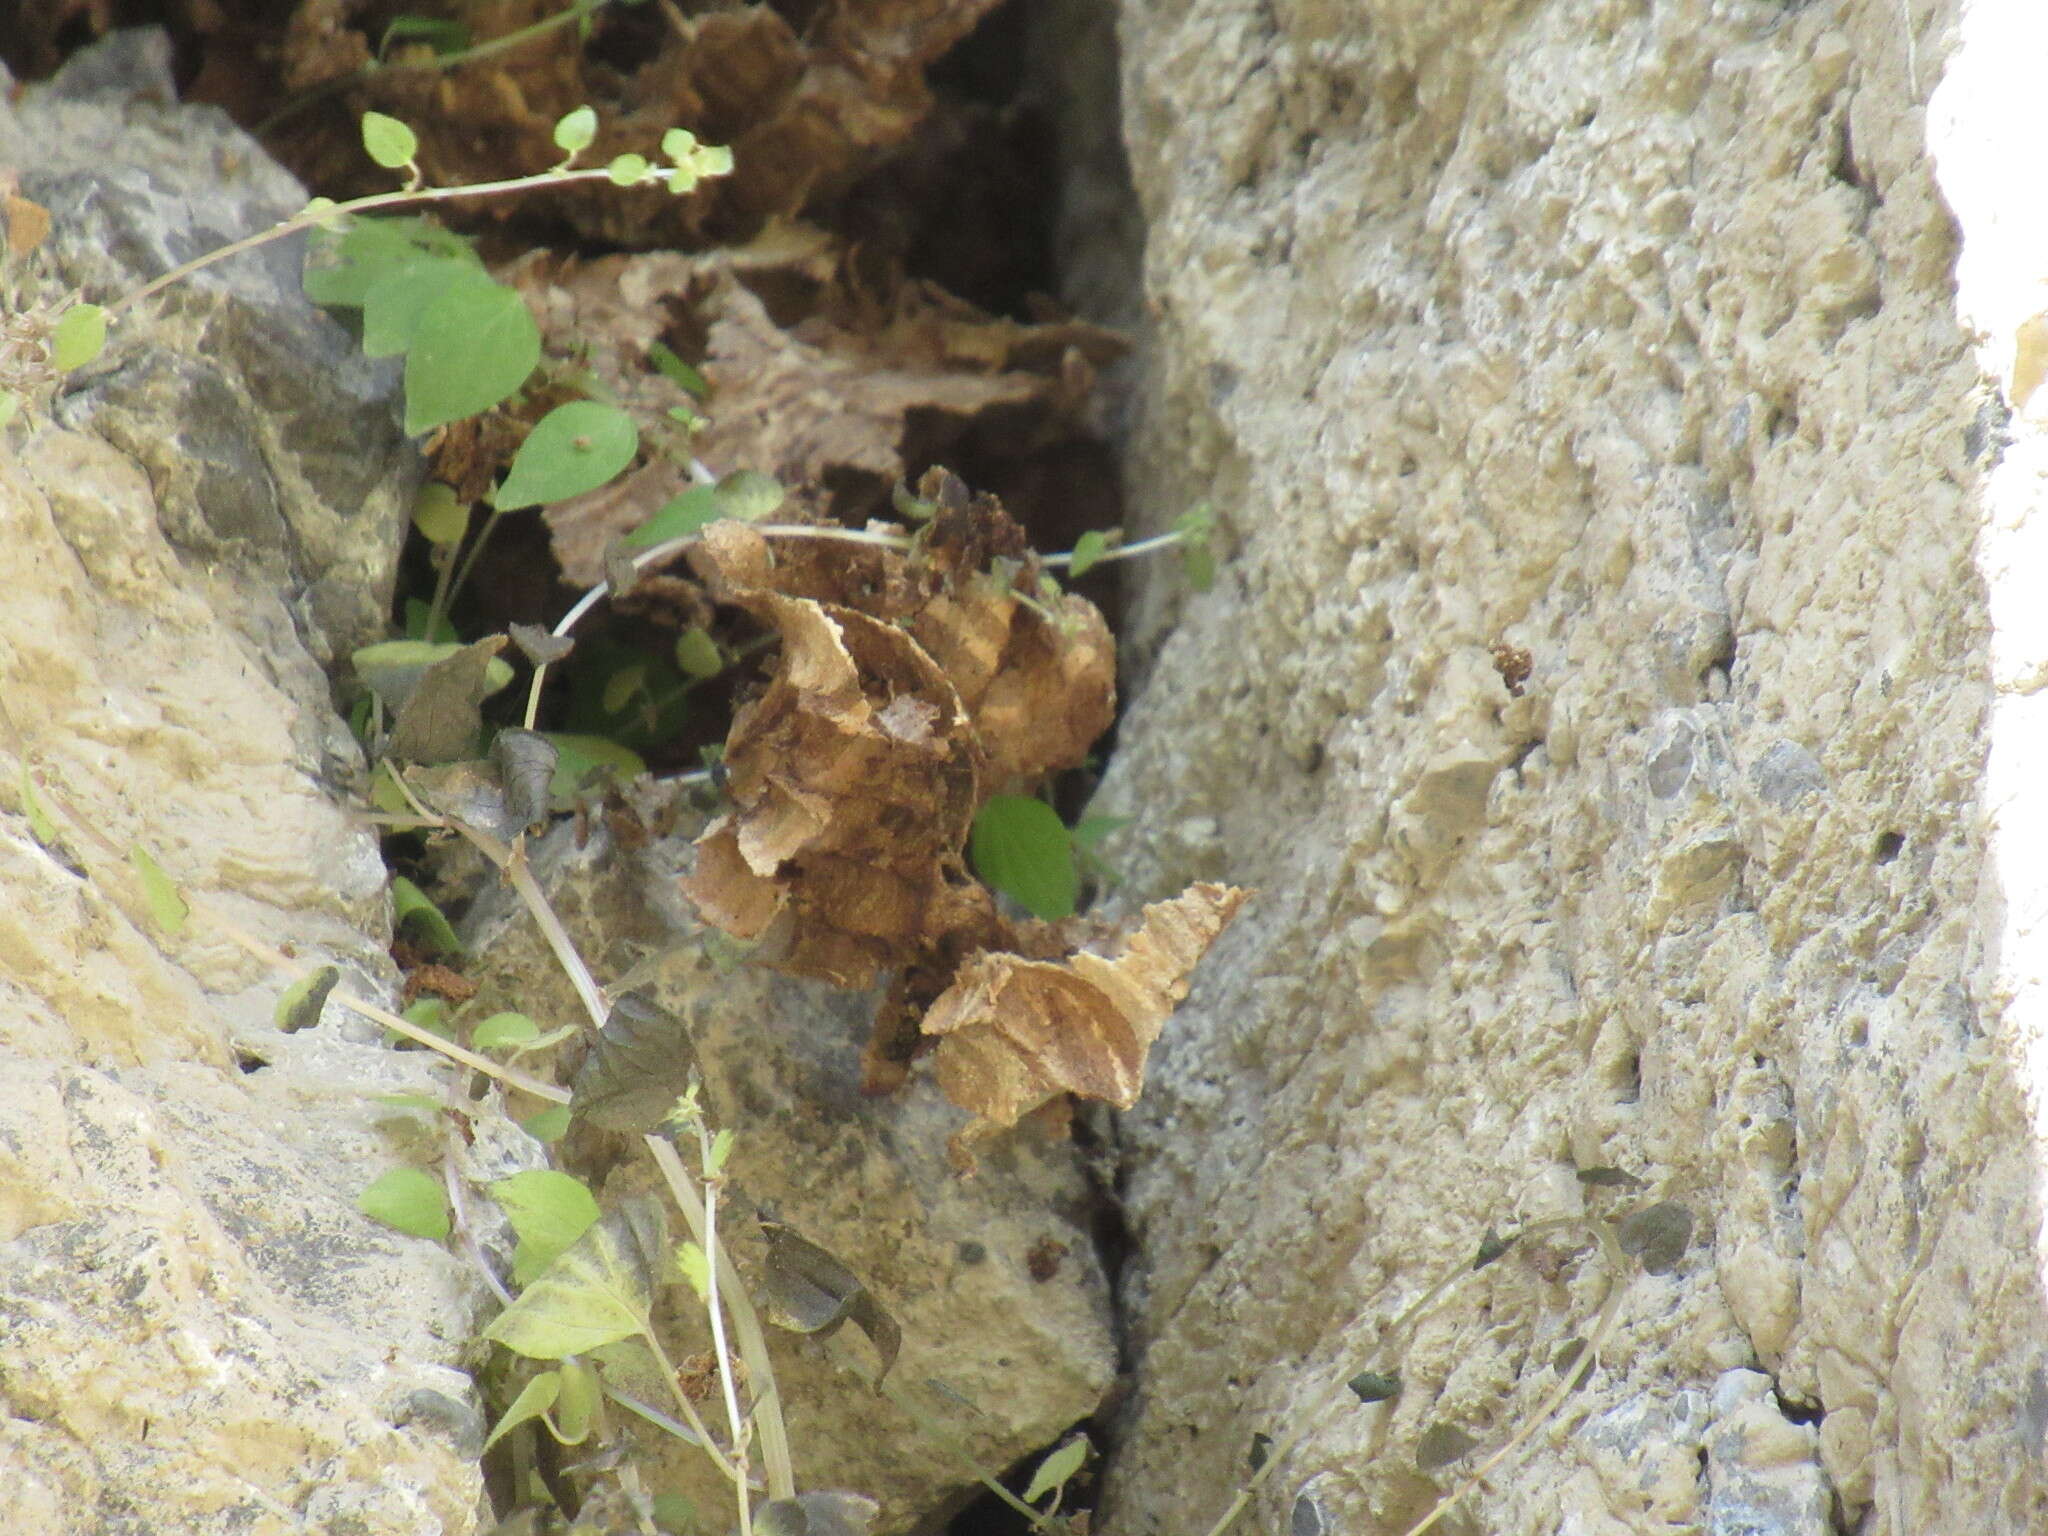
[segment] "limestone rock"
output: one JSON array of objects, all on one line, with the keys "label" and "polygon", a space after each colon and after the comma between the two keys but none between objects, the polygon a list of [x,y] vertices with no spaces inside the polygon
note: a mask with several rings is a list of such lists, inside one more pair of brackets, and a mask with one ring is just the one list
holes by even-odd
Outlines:
[{"label": "limestone rock", "polygon": [[[1289,1434],[1437,1275],[1461,1267],[1489,1226],[1674,1199],[1694,1215],[1692,1244],[1668,1275],[1623,1268],[1615,1331],[1567,1412],[1579,1435],[1539,1434],[1469,1503],[1470,1528],[1507,1533],[1720,1529],[2022,1532],[2048,1528],[2039,1086],[2043,619],[2041,338],[2048,216],[2021,176],[2047,22],[2028,4],[1850,7],[1718,4],[1130,1],[1121,7],[1123,123],[1145,219],[1150,341],[1128,480],[1148,530],[1207,500],[1232,554],[1213,593],[1193,598],[1166,567],[1135,577],[1131,708],[1096,811],[1138,818],[1109,850],[1138,902],[1206,877],[1259,887],[1155,1053],[1152,1086],[1124,1124],[1138,1264],[1123,1300],[1139,1365],[1098,1528],[1119,1536],[1207,1529],[1228,1502],[1255,1434]],[[1238,1528],[1400,1532],[1528,1419],[1604,1291],[1604,1267],[1586,1244],[1509,1252],[1416,1331],[1395,1402],[1316,1417]],[[1416,1449],[1444,1421],[1478,1441],[1472,1457],[1419,1473]],[[1528,682],[1511,690],[1494,663],[1498,645],[1531,653]],[[1744,1469],[1764,1429],[1784,1444],[1768,1479]],[[1607,1167],[1643,1181],[1636,1193],[1575,1178]]]},{"label": "limestone rock", "polygon": [[[405,1148],[373,1094],[430,1087],[429,1069],[331,1008],[318,1025],[285,1035],[270,1020],[283,982],[203,921],[168,939],[151,926],[123,860],[65,824],[54,847],[36,837],[22,787],[26,771],[119,850],[139,841],[193,894],[267,942],[337,964],[357,992],[389,993],[388,901],[374,834],[346,813],[328,775],[361,764],[333,713],[314,653],[345,645],[388,588],[398,490],[411,470],[385,387],[326,365],[346,344],[272,275],[252,285],[226,278],[183,300],[178,324],[135,323],[51,418],[25,409],[0,453],[0,538],[8,579],[0,611],[0,1187],[0,1528],[46,1536],[95,1536],[115,1530],[465,1536],[477,1527],[479,1416],[460,1365],[478,1289],[454,1256],[371,1223],[353,1201]],[[83,54],[61,81],[0,106],[0,156],[53,211],[60,270],[97,291],[123,261],[162,262],[267,220],[297,197],[225,121],[138,94],[132,49]],[[317,442],[355,432],[352,466],[324,477]],[[268,190],[244,203],[201,195],[205,175]],[[294,614],[275,596],[279,579],[307,597]],[[196,208],[220,209],[221,229],[192,228]]]},{"label": "limestone rock", "polygon": [[[919,1528],[976,1492],[958,1457],[930,1433],[935,1425],[991,1475],[1050,1445],[1099,1406],[1116,1368],[1107,1287],[1092,1237],[1096,1193],[1075,1146],[1028,1124],[977,1144],[981,1172],[965,1180],[953,1170],[946,1144],[968,1122],[923,1070],[899,1094],[870,1100],[858,1093],[860,1052],[876,999],[733,963],[679,894],[675,876],[695,826],[629,854],[596,826],[584,847],[567,823],[536,844],[532,862],[595,974],[642,992],[677,1017],[702,1068],[712,1119],[737,1134],[729,1169],[739,1191],[735,1210],[768,1213],[851,1268],[902,1329],[902,1351],[890,1378],[919,1404],[925,1426],[870,1392],[830,1357],[842,1350],[871,1372],[876,1356],[851,1327],[827,1351],[806,1337],[770,1331],[801,1489],[852,1489],[881,1501],[876,1536]],[[516,1002],[548,1027],[583,1016],[531,921],[501,887],[477,901],[463,930],[487,997]],[[699,1454],[650,1433],[640,1437],[651,1487],[685,1490],[699,1509],[724,1509],[731,1500]],[[763,1243],[748,1219],[721,1229],[756,1276]],[[649,1183],[638,1152],[610,1187],[616,1194]]]}]

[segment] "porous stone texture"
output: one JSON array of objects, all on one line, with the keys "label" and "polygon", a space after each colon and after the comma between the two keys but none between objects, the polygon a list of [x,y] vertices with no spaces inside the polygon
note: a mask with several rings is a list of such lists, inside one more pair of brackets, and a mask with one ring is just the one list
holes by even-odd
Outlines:
[{"label": "porous stone texture", "polygon": [[[475,1324],[477,1284],[449,1252],[371,1223],[353,1205],[364,1184],[418,1149],[403,1116],[370,1096],[432,1088],[430,1071],[330,1005],[320,1023],[287,1035],[271,1017],[285,980],[230,941],[219,917],[310,962],[332,959],[357,993],[391,994],[385,872],[372,831],[346,812],[333,773],[362,763],[334,714],[314,652],[333,652],[387,599],[401,488],[418,467],[396,434],[389,386],[341,375],[359,414],[306,430],[355,432],[354,462],[339,471],[268,436],[340,407],[321,359],[345,356],[348,340],[271,277],[188,293],[175,323],[136,323],[51,412],[31,400],[0,445],[0,1036],[0,1530],[53,1536],[140,1532],[463,1536],[477,1528],[481,1416],[460,1361]],[[0,158],[58,225],[39,280],[9,268],[28,304],[109,275],[108,256],[69,226],[135,231],[145,265],[215,240],[191,229],[174,168],[267,188],[268,210],[214,232],[231,238],[290,209],[272,166],[219,116],[173,105],[163,49],[128,39],[0,107]],[[151,922],[124,853],[140,843],[213,915],[169,937]],[[202,539],[260,503],[269,522]],[[25,786],[32,774],[54,826],[39,830]]]},{"label": "porous stone texture", "polygon": [[[2041,1274],[2043,797],[2042,344],[2048,240],[2021,149],[2038,117],[2041,12],[2027,0],[1860,0],[1805,8],[1736,0],[1126,1],[1121,12],[1125,128],[1146,223],[1151,336],[1129,488],[1149,527],[1210,502],[1229,556],[1215,591],[1191,598],[1169,568],[1136,578],[1132,705],[1097,810],[1137,818],[1110,851],[1135,902],[1208,878],[1262,889],[1214,950],[1123,1127],[1135,1261],[1123,1296],[1137,1365],[1097,1528],[1121,1536],[1207,1530],[1245,1473],[1254,1436],[1308,1435],[1272,1469],[1238,1529],[1398,1534],[1530,1422],[1610,1283],[1622,1288],[1590,1381],[1440,1528],[1500,1533],[2037,1531],[2047,1529],[2048,1329]],[[1472,1259],[1484,1233],[1555,1216],[1604,1220],[1658,1199],[1692,1213],[1691,1246],[1667,1273],[1649,1274],[1568,1233],[1523,1246],[1461,1282],[1389,1360],[1372,1352],[1403,1308]],[[1335,1387],[1365,1365],[1401,1375],[1394,1401],[1368,1408]],[[1460,1429],[1478,1448],[1425,1472],[1416,1457],[1433,1425]]]},{"label": "porous stone texture", "polygon": [[[961,1179],[946,1146],[969,1118],[946,1101],[928,1072],[886,1099],[861,1096],[859,1054],[876,999],[736,964],[681,896],[676,877],[702,819],[685,817],[671,834],[629,852],[601,826],[560,825],[534,847],[534,868],[595,973],[638,991],[674,1016],[674,1056],[695,1056],[712,1120],[735,1133],[724,1235],[748,1276],[762,1276],[763,1244],[754,1217],[763,1212],[834,1255],[864,1283],[901,1329],[902,1351],[889,1376],[907,1403],[875,1396],[841,1360],[871,1374],[877,1358],[851,1325],[830,1346],[774,1328],[768,1331],[801,1489],[854,1489],[880,1501],[874,1535],[935,1530],[976,1492],[971,1468],[997,1473],[1054,1442],[1097,1409],[1116,1371],[1109,1291],[1093,1241],[1097,1188],[1074,1144],[1028,1124],[985,1146],[978,1176]],[[550,1026],[579,1018],[580,1008],[525,909],[500,885],[474,903],[464,929],[483,1006],[518,1003]],[[732,1498],[701,1454],[651,1432],[638,1434],[640,1469],[652,1491],[681,1491],[700,1510],[727,1510]],[[615,1138],[571,1139],[566,1156],[588,1172],[615,1158],[608,1198],[651,1185],[646,1156]],[[700,1306],[678,1285],[663,1310],[691,1351],[709,1349]]]}]

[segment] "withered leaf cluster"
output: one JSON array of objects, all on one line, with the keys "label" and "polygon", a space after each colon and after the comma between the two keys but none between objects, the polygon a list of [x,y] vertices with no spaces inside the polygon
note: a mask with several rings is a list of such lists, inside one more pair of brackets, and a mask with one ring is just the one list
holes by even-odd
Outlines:
[{"label": "withered leaf cluster", "polygon": [[[551,133],[560,116],[586,103],[598,108],[601,129],[585,160],[597,165],[622,152],[652,154],[666,129],[679,126],[736,151],[738,174],[682,200],[655,191],[567,188],[480,208],[480,217],[553,223],[587,242],[632,248],[690,247],[747,237],[769,217],[791,215],[836,196],[907,140],[934,107],[927,71],[994,8],[995,0],[827,0],[798,9],[762,3],[610,5],[588,14],[588,27],[555,26],[454,68],[437,67],[431,46],[403,40],[384,50],[386,26],[407,9],[379,0],[174,0],[172,24],[200,67],[194,93],[252,122],[315,92],[317,109],[295,118],[271,142],[298,175],[337,197],[381,189],[377,171],[362,157],[353,126],[364,108],[395,115],[422,129],[421,167],[435,184],[473,183],[542,170],[561,158]],[[421,6],[414,11],[458,15],[474,45],[499,42],[569,10],[562,0],[467,0],[461,7]],[[59,0],[50,22],[33,21],[19,51],[38,64],[53,63],[61,27],[107,29],[120,9],[108,0]]]},{"label": "withered leaf cluster", "polygon": [[[745,246],[700,256],[654,253],[589,260],[535,254],[501,274],[525,295],[551,355],[579,354],[608,395],[642,422],[659,422],[680,407],[709,417],[688,443],[690,452],[713,466],[753,468],[809,495],[832,517],[856,521],[887,506],[890,488],[972,436],[997,437],[1020,458],[1091,437],[1084,409],[1098,367],[1120,356],[1126,345],[1118,334],[1078,321],[1026,323],[990,316],[921,283],[871,293],[850,270],[845,243],[814,229],[779,223]],[[604,488],[545,511],[555,556],[566,581],[585,586],[602,578],[604,549],[689,486],[681,453],[649,453],[644,464]],[[658,343],[697,367],[710,387],[709,403],[693,398],[649,362]]]},{"label": "withered leaf cluster", "polygon": [[755,946],[760,961],[853,988],[895,973],[864,1062],[869,1091],[893,1089],[920,1048],[935,1045],[938,1081],[951,1098],[978,1118],[965,1141],[1071,1092],[1128,1107],[1139,1093],[1147,1050],[1185,988],[1192,969],[1246,893],[1204,885],[1148,909],[1130,935],[1008,918],[965,865],[964,850],[976,810],[1004,787],[1078,764],[1114,714],[1114,644],[1100,613],[1080,597],[1038,593],[1035,558],[999,503],[934,470],[918,491],[939,510],[912,552],[764,533],[740,523],[713,523],[689,561],[716,601],[744,609],[780,637],[780,653],[764,690],[738,710],[724,751],[732,809],[704,833],[684,889],[710,922]]}]

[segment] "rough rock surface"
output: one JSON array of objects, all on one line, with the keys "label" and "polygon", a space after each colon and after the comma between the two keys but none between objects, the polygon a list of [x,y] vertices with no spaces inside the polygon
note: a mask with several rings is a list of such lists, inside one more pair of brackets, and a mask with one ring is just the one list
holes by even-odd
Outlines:
[{"label": "rough rock surface", "polygon": [[[293,1035],[271,1023],[282,981],[204,923],[162,938],[122,864],[73,831],[43,847],[20,789],[25,768],[120,849],[140,840],[191,891],[268,941],[335,961],[358,992],[390,991],[385,875],[373,834],[343,811],[332,777],[354,754],[314,658],[347,646],[388,598],[398,511],[417,466],[395,429],[389,385],[349,371],[349,339],[297,299],[282,274],[258,264],[183,294],[166,321],[135,326],[48,416],[25,409],[0,452],[0,710],[0,1419],[0,1528],[43,1536],[160,1532],[468,1533],[476,1527],[481,1421],[459,1358],[474,1325],[476,1287],[448,1253],[374,1225],[353,1208],[356,1192],[398,1157],[374,1094],[428,1086],[423,1058],[396,1054],[337,1010]],[[149,270],[289,213],[300,196],[223,117],[172,105],[162,50],[131,34],[0,109],[0,159],[57,218],[53,245],[66,281],[111,296],[117,258]],[[198,206],[229,223],[192,228]]]},{"label": "rough rock surface", "polygon": [[[1097,1408],[1115,1372],[1108,1289],[1091,1235],[1096,1194],[1072,1145],[1027,1125],[987,1144],[978,1177],[962,1180],[947,1157],[947,1140],[967,1123],[925,1071],[887,1099],[861,1096],[859,1057],[876,999],[719,961],[721,936],[703,927],[678,892],[676,874],[697,826],[627,854],[599,827],[582,847],[572,822],[538,843],[533,859],[559,913],[599,977],[621,980],[672,1013],[703,1071],[708,1110],[737,1136],[729,1167],[738,1212],[764,1211],[842,1260],[883,1304],[902,1331],[902,1351],[890,1378],[928,1420],[924,1425],[864,1388],[832,1356],[872,1371],[876,1357],[851,1327],[830,1348],[770,1330],[800,1488],[853,1488],[881,1501],[876,1533],[921,1529],[977,1492],[959,1455],[930,1432],[934,1425],[977,1465],[993,1474],[1050,1445]],[[475,905],[465,931],[483,993],[554,1025],[582,1015],[530,918],[500,886]],[[726,1508],[730,1497],[699,1454],[645,1433],[650,1489],[683,1491],[700,1511]],[[723,1226],[747,1273],[760,1274],[761,1239],[745,1217]],[[611,1179],[612,1194],[649,1183],[638,1155]],[[703,1331],[688,1297],[679,1297],[678,1323]]]},{"label": "rough rock surface", "polygon": [[[1589,1384],[1448,1525],[1500,1533],[2036,1531],[2047,1528],[2048,1336],[2040,1253],[2041,577],[2042,201],[2013,177],[2038,107],[2039,7],[1884,0],[1805,8],[1734,0],[1322,0],[1123,5],[1123,118],[1148,229],[1146,286],[1155,326],[1129,484],[1151,527],[1208,500],[1236,551],[1214,593],[1189,599],[1169,569],[1140,578],[1137,694],[1097,810],[1138,817],[1115,850],[1139,900],[1206,878],[1263,888],[1211,956],[1125,1129],[1138,1266],[1125,1299],[1139,1365],[1098,1528],[1120,1536],[1205,1530],[1227,1504],[1254,1438],[1308,1426],[1239,1529],[1397,1534],[1527,1422],[1610,1277],[1590,1243],[1537,1244],[1464,1283],[1405,1346],[1395,1402],[1307,1416],[1436,1277],[1467,1264],[1487,1228],[1674,1200],[1693,1214],[1692,1244],[1668,1274],[1621,1267],[1617,1318]],[[1426,1473],[1416,1455],[1438,1423],[1478,1448]]]}]

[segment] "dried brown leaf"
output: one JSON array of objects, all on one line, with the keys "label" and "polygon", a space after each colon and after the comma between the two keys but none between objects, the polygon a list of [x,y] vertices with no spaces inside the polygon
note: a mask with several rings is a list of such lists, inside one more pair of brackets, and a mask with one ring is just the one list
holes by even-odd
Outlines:
[{"label": "dried brown leaf", "polygon": [[939,1084],[950,1099],[991,1126],[1007,1126],[1057,1095],[1070,1092],[1129,1109],[1140,1095],[1147,1052],[1176,1004],[1185,996],[1193,968],[1250,893],[1238,888],[1203,883],[1173,899],[1146,907],[1137,928],[1112,959],[1085,950],[1059,962],[1030,961],[1014,954],[984,953],[966,961],[954,982],[925,1015],[922,1029],[940,1040],[933,1058]]}]

